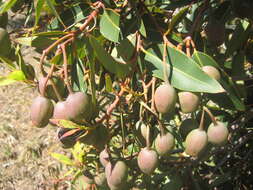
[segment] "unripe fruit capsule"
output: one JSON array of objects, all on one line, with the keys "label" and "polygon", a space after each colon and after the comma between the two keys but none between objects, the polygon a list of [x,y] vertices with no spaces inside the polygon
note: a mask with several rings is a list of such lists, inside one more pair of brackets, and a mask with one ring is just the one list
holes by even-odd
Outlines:
[{"label": "unripe fruit capsule", "polygon": [[208,138],[206,132],[203,130],[197,129],[193,129],[187,136],[185,142],[185,152],[189,155],[196,157],[206,146],[208,142]]},{"label": "unripe fruit capsule", "polygon": [[200,102],[200,98],[199,94],[191,92],[179,92],[178,94],[180,107],[183,113],[191,113],[197,110],[199,106]]},{"label": "unripe fruit capsule", "polygon": [[40,96],[39,96],[34,99],[32,104],[31,107],[31,119],[34,126],[40,127],[44,127],[49,123],[49,119],[52,117],[53,113],[53,108],[54,110],[53,104],[50,100],[44,97]]},{"label": "unripe fruit capsule", "polygon": [[202,70],[208,75],[212,78],[218,81],[220,80],[221,76],[219,70],[212,66],[207,65],[209,66],[206,66],[202,67]]},{"label": "unripe fruit capsule", "polygon": [[217,125],[211,124],[210,125],[208,128],[207,133],[208,137],[208,141],[215,145],[223,145],[227,142],[228,138],[229,132],[227,128],[224,124],[224,123],[217,121]]},{"label": "unripe fruit capsule", "polygon": [[66,100],[67,109],[67,113],[68,117],[72,120],[77,120],[81,118],[85,118],[88,116],[90,116],[90,112],[92,112],[91,98],[90,95],[87,94],[82,92],[76,92],[74,93],[69,95]]},{"label": "unripe fruit capsule", "polygon": [[166,133],[166,134],[162,136],[159,133],[156,139],[155,140],[155,144],[156,150],[159,155],[163,155],[169,152],[173,149],[174,145],[175,142],[174,137],[171,133]]},{"label": "unripe fruit capsule", "polygon": [[177,99],[177,95],[175,89],[169,84],[164,84],[160,86],[156,89],[154,96],[154,100],[155,106],[158,112],[163,113],[167,113],[171,111],[175,108],[175,106]]},{"label": "unripe fruit capsule", "polygon": [[158,156],[156,152],[156,151],[150,149],[146,147],[147,148],[143,148],[139,153],[137,159],[138,165],[141,171],[144,173],[149,175],[153,173],[156,168],[158,164]]},{"label": "unripe fruit capsule", "polygon": [[111,189],[117,189],[123,187],[127,179],[128,173],[128,168],[126,164],[122,161],[118,161],[114,162],[109,162],[106,166],[105,170],[107,181],[108,184]]}]

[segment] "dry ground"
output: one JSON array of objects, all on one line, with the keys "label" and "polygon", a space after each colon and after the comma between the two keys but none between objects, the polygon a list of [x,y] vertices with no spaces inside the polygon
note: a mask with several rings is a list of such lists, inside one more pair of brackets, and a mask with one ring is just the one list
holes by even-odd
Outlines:
[{"label": "dry ground", "polygon": [[[36,88],[30,88],[26,85],[21,83],[16,83],[16,84],[3,87],[0,87],[0,189],[7,190],[17,190],[66,189],[67,185],[59,179],[65,173],[65,168],[50,156],[50,152],[64,152],[58,143],[55,132],[56,128],[51,126],[41,129],[33,127],[30,122],[30,104],[34,97],[38,94]],[[25,22],[26,16],[23,14],[15,14],[9,13],[9,22],[7,28],[10,33],[14,30],[19,30]],[[33,65],[38,65],[38,62],[33,58],[41,56],[30,48],[25,47],[22,51],[25,61],[30,63]],[[5,75],[9,72],[0,62],[0,75]]]},{"label": "dry ground", "polygon": [[[27,84],[18,83],[0,88],[0,189],[9,190],[62,189],[64,189],[67,185],[62,182],[57,188],[58,179],[64,174],[64,167],[50,156],[50,152],[62,152],[64,151],[58,143],[55,132],[56,128],[52,126],[47,126],[46,128],[40,129],[32,127],[30,120],[30,104],[34,97],[38,94],[36,88],[28,88]],[[37,64],[33,56],[37,54],[30,49],[26,49],[24,53],[26,55],[25,60],[33,64]],[[6,75],[9,71],[0,63],[0,75]]]}]

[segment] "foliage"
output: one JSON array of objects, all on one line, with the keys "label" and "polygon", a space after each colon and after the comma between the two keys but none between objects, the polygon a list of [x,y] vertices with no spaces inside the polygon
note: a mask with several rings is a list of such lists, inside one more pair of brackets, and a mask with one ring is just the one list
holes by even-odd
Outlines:
[{"label": "foliage", "polygon": [[[252,137],[253,133],[249,125],[252,115],[251,107],[252,103],[252,44],[252,25],[253,15],[247,7],[253,8],[253,3],[249,0],[244,0],[245,7],[238,5],[238,0],[145,0],[120,0],[116,1],[108,0],[99,1],[85,0],[65,1],[51,0],[23,1],[10,0],[0,3],[0,16],[6,12],[26,12],[28,21],[32,22],[31,28],[14,31],[10,34],[11,48],[9,55],[0,54],[0,60],[11,72],[0,78],[0,87],[17,82],[23,82],[32,87],[39,87],[41,75],[46,79],[39,91],[42,96],[47,96],[48,85],[57,98],[52,98],[56,109],[57,102],[64,102],[66,115],[72,108],[69,96],[82,91],[86,96],[84,101],[76,103],[74,108],[79,106],[81,110],[77,117],[56,118],[52,116],[50,123],[58,128],[58,138],[66,148],[71,148],[72,158],[56,153],[52,153],[53,157],[61,162],[70,166],[70,170],[66,175],[77,189],[87,188],[108,189],[107,184],[101,187],[93,181],[89,184],[83,178],[88,170],[95,177],[105,170],[99,161],[99,153],[105,148],[109,155],[109,161],[123,160],[128,167],[128,177],[124,188],[155,189],[211,189],[215,187],[226,188],[229,182],[238,189],[253,188],[248,179],[252,176],[252,164],[244,163],[241,173],[245,178],[236,173],[237,168],[231,166],[252,158],[252,145],[249,141]],[[214,145],[210,143],[204,142],[205,149],[198,154],[189,155],[184,152],[186,147],[185,138],[180,129],[181,123],[187,118],[198,121],[201,132],[206,132],[211,121],[216,126],[218,120],[226,125],[231,134],[225,139],[227,144]],[[159,157],[159,162],[154,172],[150,175],[142,173],[137,164],[138,154],[142,148],[156,149],[154,141],[158,135],[164,136],[169,131],[175,138],[174,149]],[[158,113],[158,101],[165,105],[167,100],[161,94],[156,100],[155,90],[164,83],[176,89],[175,102],[171,102],[173,106],[167,113]],[[181,101],[176,94],[184,91],[196,94],[200,97],[195,110],[185,113],[181,109]],[[21,48],[28,46],[34,47],[41,54],[38,73],[32,64],[24,62]],[[202,69],[205,66],[213,66],[221,77],[217,79]],[[65,83],[62,91],[51,78],[56,77]],[[88,111],[82,109],[82,104],[89,107]],[[251,151],[245,156],[245,151]]]}]

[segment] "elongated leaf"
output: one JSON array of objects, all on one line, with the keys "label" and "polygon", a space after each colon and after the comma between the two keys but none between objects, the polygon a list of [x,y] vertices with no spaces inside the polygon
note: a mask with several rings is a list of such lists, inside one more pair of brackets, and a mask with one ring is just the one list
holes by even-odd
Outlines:
[{"label": "elongated leaf", "polygon": [[[233,88],[234,85],[232,81],[230,82],[232,83],[228,84],[229,83],[229,79],[227,78],[225,72],[223,78],[220,82],[221,82],[221,84],[226,91],[226,93],[224,96],[226,95],[232,102],[234,106],[237,110],[243,111],[245,108],[244,104],[243,103],[240,99],[236,94],[235,90]],[[193,55],[193,59],[202,67],[202,66],[209,65],[219,68],[219,66],[215,60],[211,57],[208,55],[201,52],[195,51]],[[214,95],[213,97],[215,98]],[[222,102],[225,103],[227,102]],[[219,97],[218,95],[217,97]]]},{"label": "elongated leaf", "polygon": [[57,37],[68,34],[67,32],[61,31],[51,31],[47,32],[42,32],[33,34],[33,36],[40,36],[53,37]]},{"label": "elongated leaf", "polygon": [[232,78],[235,78],[235,80],[239,78],[247,77],[246,76],[246,75],[245,71],[244,66],[246,62],[246,57],[244,52],[239,52],[233,57],[232,66]]},{"label": "elongated leaf", "polygon": [[60,127],[72,129],[76,129],[89,130],[94,130],[95,127],[90,127],[82,125],[80,125],[68,120],[54,119],[50,119],[50,123],[51,122],[56,125]]},{"label": "elongated leaf", "polygon": [[143,20],[141,20],[140,29],[139,30],[142,36],[143,35],[144,37],[148,37],[147,36],[146,30],[144,25]]},{"label": "elongated leaf", "polygon": [[[88,16],[91,10],[90,5],[86,3],[82,3],[75,6],[71,7],[70,7],[61,13],[60,16],[62,20],[63,21],[65,26],[71,27],[75,25],[77,23],[83,20],[87,16]],[[58,30],[62,29],[62,25],[57,18],[56,18],[52,20],[48,26],[48,29],[53,30]]]},{"label": "elongated leaf", "polygon": [[72,81],[73,86],[73,90],[75,91],[79,91],[86,92],[87,90],[87,85],[85,81],[82,79],[84,79],[84,75],[82,65],[82,60],[78,60],[74,65],[73,63],[73,66],[71,70],[71,78],[73,82]]},{"label": "elongated leaf", "polygon": [[213,58],[206,54],[202,52],[196,51],[195,50],[192,56],[192,57],[195,61],[196,62],[202,67],[208,65],[209,65],[219,68],[219,66],[215,60]]},{"label": "elongated leaf", "polygon": [[15,80],[11,79],[1,76],[0,77],[0,86],[4,86],[12,84],[18,82]]},{"label": "elongated leaf", "polygon": [[26,77],[24,73],[20,70],[15,70],[13,71],[7,76],[6,77],[0,76],[0,86],[3,86],[8,85],[14,83],[18,81],[25,81],[26,79]]},{"label": "elongated leaf", "polygon": [[112,82],[111,78],[109,74],[105,74],[105,81],[106,91],[108,92],[112,92],[113,91]]},{"label": "elongated leaf", "polygon": [[6,77],[9,79],[15,80],[18,81],[22,81],[26,80],[26,78],[24,74],[21,70],[17,70],[12,72]]},{"label": "elongated leaf", "polygon": [[226,53],[226,55],[230,55],[235,51],[239,49],[243,48],[243,44],[245,44],[246,40],[247,40],[250,33],[251,27],[250,23],[245,20],[241,20],[236,27],[236,28],[231,39],[231,40],[228,41],[228,44],[226,44],[227,48]]},{"label": "elongated leaf", "polygon": [[236,109],[240,111],[245,111],[245,106],[244,104],[236,94],[236,92],[234,88],[233,87],[234,85],[232,81],[228,79],[226,80],[221,80],[221,83],[224,88],[226,91],[228,96],[233,103]]},{"label": "elongated leaf", "polygon": [[174,16],[173,17],[170,23],[167,32],[166,30],[166,34],[170,34],[171,32],[174,28],[186,15],[189,8],[190,7],[186,7],[182,9]]},{"label": "elongated leaf", "polygon": [[61,18],[57,12],[53,3],[52,0],[46,0],[48,6],[51,10],[53,13],[57,18],[61,24],[65,27],[64,23]]},{"label": "elongated leaf", "polygon": [[120,33],[119,20],[120,22],[120,15],[114,11],[110,9],[105,9],[100,21],[100,31],[103,36],[109,40],[114,42],[118,42],[119,41]]},{"label": "elongated leaf", "polygon": [[8,11],[17,1],[18,0],[8,0],[6,1],[5,2],[5,3],[1,5],[0,10],[0,14],[4,14],[3,13]]},{"label": "elongated leaf", "polygon": [[45,2],[45,0],[38,0],[36,5],[35,12],[35,24],[33,25],[37,26],[38,22],[40,17],[41,11]]},{"label": "elongated leaf", "polygon": [[[173,48],[167,47],[168,56],[167,63],[168,69],[168,73],[171,73],[171,82],[173,86],[181,90],[197,92],[202,92],[215,93],[224,92],[224,90],[218,82],[210,77],[206,74],[205,74],[194,60],[187,56],[183,53]],[[145,59],[149,63],[153,65],[156,69],[152,70],[154,76],[163,79],[163,63],[160,57],[162,57],[162,53],[163,45],[158,46],[147,51],[145,49],[144,52],[146,54]]]},{"label": "elongated leaf", "polygon": [[34,47],[40,50],[44,50],[42,49],[46,48],[54,42],[55,41],[47,37],[43,36],[33,36],[31,37],[21,37],[16,39],[16,42],[23,45]]},{"label": "elongated leaf", "polygon": [[105,51],[104,49],[99,43],[93,36],[90,36],[89,40],[92,47],[97,58],[108,71],[115,74],[119,77],[121,78],[127,76],[131,71],[131,65],[127,64],[125,64],[117,63],[110,54]]},{"label": "elongated leaf", "polygon": [[75,164],[73,160],[72,160],[68,157],[64,155],[57,153],[51,153],[51,156],[59,161],[64,164],[74,166]]},{"label": "elongated leaf", "polygon": [[5,57],[0,56],[0,61],[6,64],[9,68],[13,70],[14,69],[16,68],[15,64],[9,59]]}]

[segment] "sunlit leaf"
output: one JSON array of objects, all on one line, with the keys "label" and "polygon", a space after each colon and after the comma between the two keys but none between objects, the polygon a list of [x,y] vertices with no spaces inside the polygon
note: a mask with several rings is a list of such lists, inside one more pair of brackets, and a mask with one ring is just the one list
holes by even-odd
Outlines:
[{"label": "sunlit leaf", "polygon": [[36,27],[39,21],[42,9],[45,2],[45,0],[38,0],[36,5],[35,12],[35,22],[34,24]]},{"label": "sunlit leaf", "polygon": [[192,56],[193,59],[202,67],[208,65],[209,65],[219,68],[219,66],[215,60],[210,56],[202,52],[200,52],[195,50]]},{"label": "sunlit leaf", "polygon": [[[210,77],[204,73],[195,61],[181,52],[174,48],[167,47],[167,51],[168,55],[167,63],[168,73],[173,74],[168,76],[171,77],[171,82],[173,86],[181,90],[198,92],[202,92],[215,93],[224,92],[224,90],[220,84],[215,80]],[[161,61],[163,45],[161,45],[148,50],[148,51],[144,50],[145,56],[145,60],[156,68],[152,70],[153,75],[163,80],[164,79],[163,74],[163,68],[164,68],[162,60]]]},{"label": "sunlit leaf", "polygon": [[51,156],[56,159],[60,162],[64,164],[74,166],[75,164],[73,160],[72,160],[68,157],[62,154],[56,153],[51,153]]},{"label": "sunlit leaf", "polygon": [[58,13],[52,1],[53,0],[46,0],[48,6],[51,10],[53,13],[64,27],[65,27],[64,23]]},{"label": "sunlit leaf", "polygon": [[4,1],[6,2],[0,6],[0,14],[4,14],[3,13],[8,11],[17,1],[18,0],[6,0],[8,1]]},{"label": "sunlit leaf", "polygon": [[96,57],[102,64],[106,69],[112,73],[116,74],[117,76],[121,78],[127,76],[131,71],[131,65],[129,64],[125,64],[117,63],[109,53],[107,53],[97,40],[92,36],[90,36],[89,40],[92,47],[93,47]]},{"label": "sunlit leaf", "polygon": [[101,16],[100,25],[100,31],[103,36],[108,39],[114,42],[118,42],[119,41],[120,33],[119,20],[120,22],[120,15],[113,10],[111,9],[105,9],[103,15]]}]

